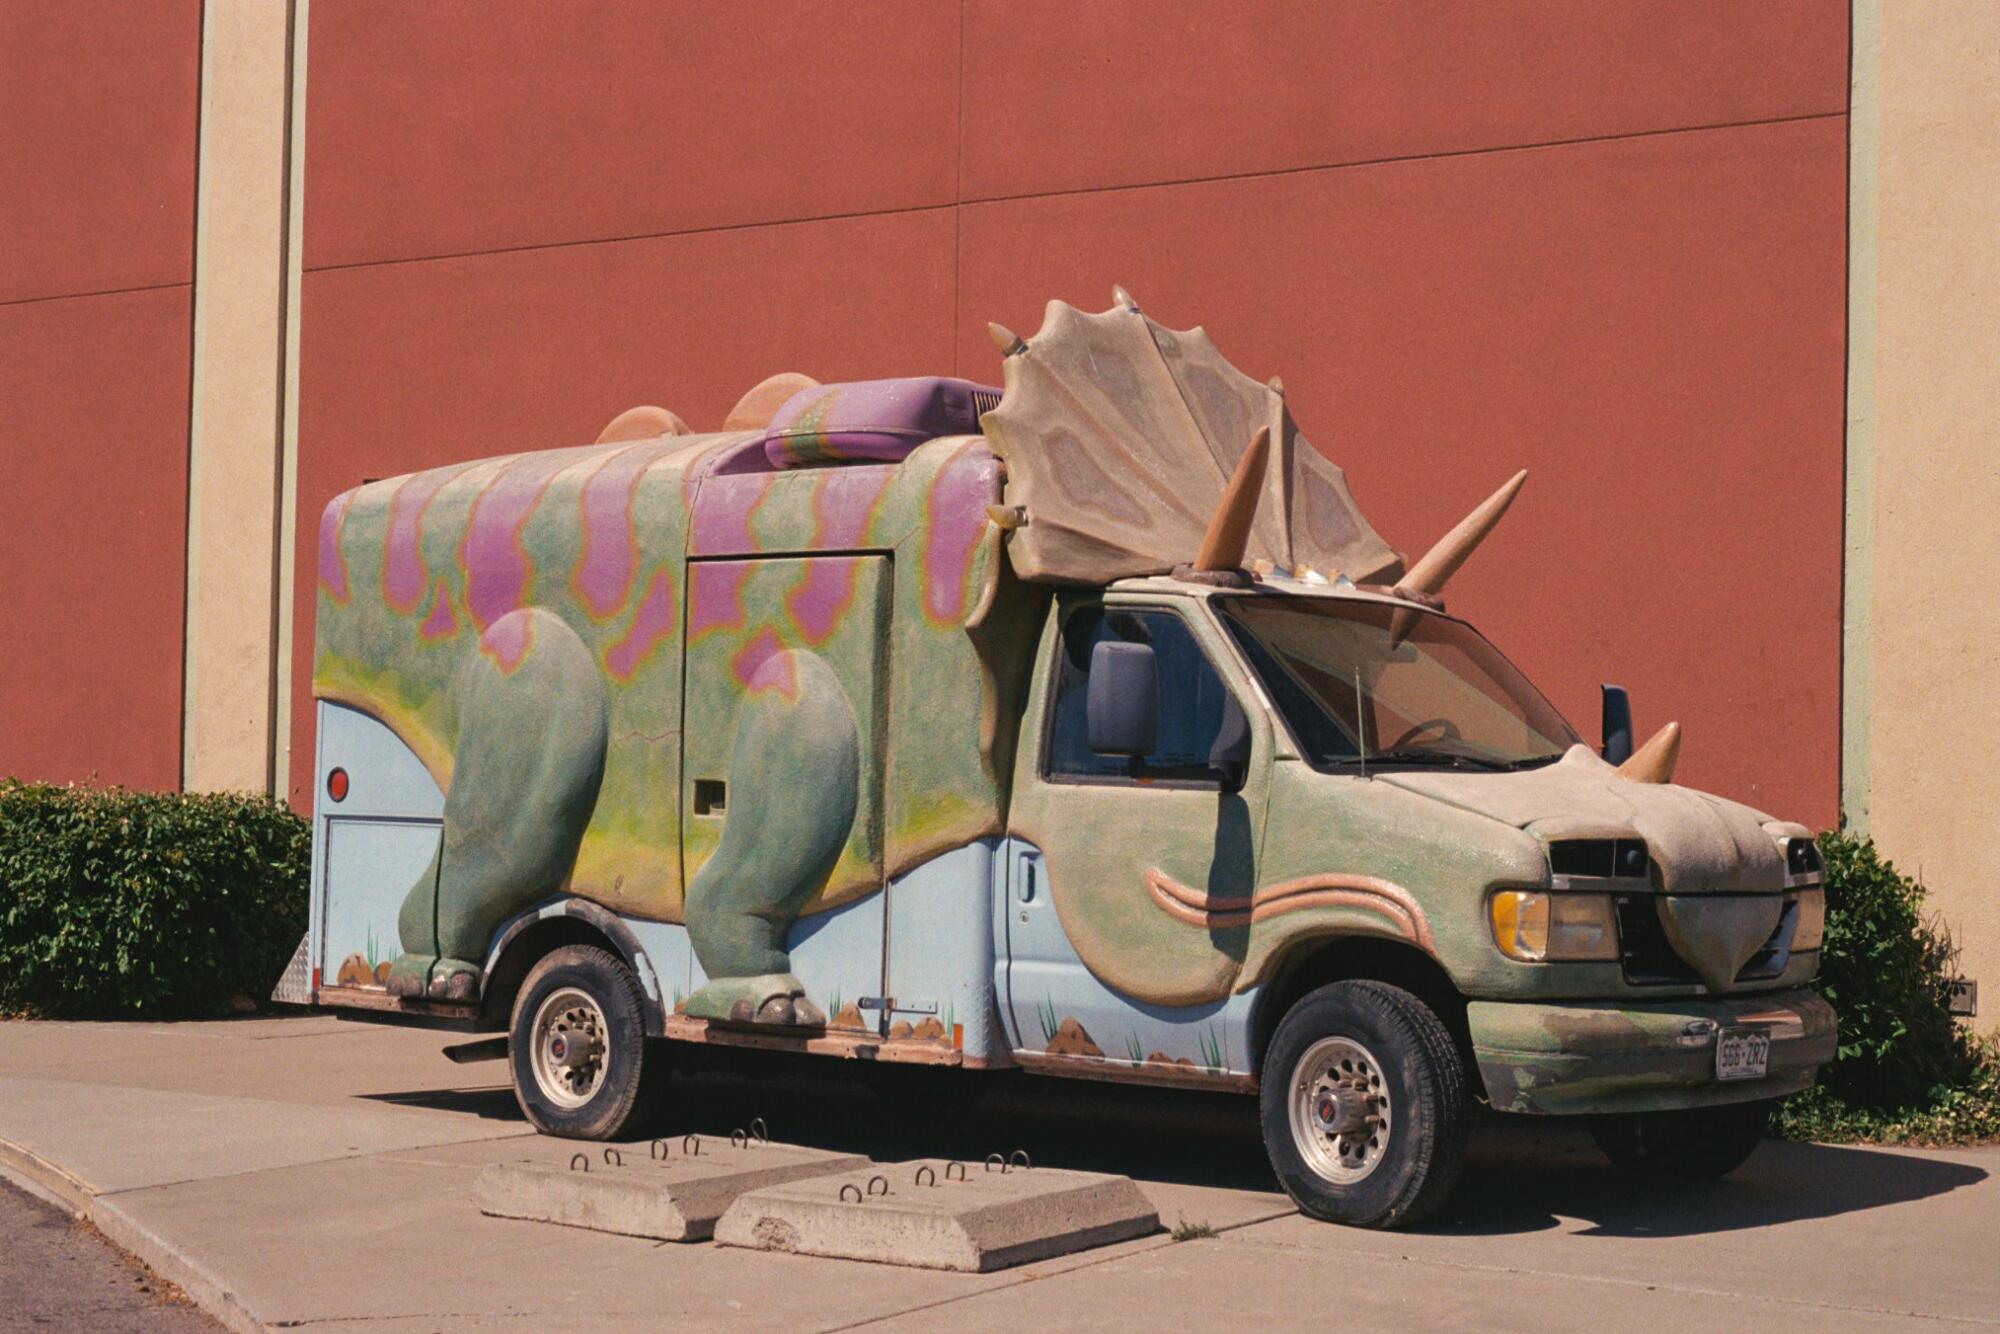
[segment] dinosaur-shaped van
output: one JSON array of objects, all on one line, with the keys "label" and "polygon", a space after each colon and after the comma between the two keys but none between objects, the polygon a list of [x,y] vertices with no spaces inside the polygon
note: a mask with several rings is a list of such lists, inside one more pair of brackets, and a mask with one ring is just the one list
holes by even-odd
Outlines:
[{"label": "dinosaur-shaped van", "polygon": [[697,434],[657,407],[625,413],[591,446],[471,462],[361,486],[332,501],[320,524],[315,673],[318,743],[310,968],[313,1000],[500,1036],[457,1051],[508,1058],[521,1108],[542,1131],[591,1139],[625,1134],[653,1109],[675,1041],[785,1048],[818,1054],[1257,1093],[1276,1175],[1309,1214],[1374,1227],[1418,1220],[1451,1190],[1475,1100],[1509,1113],[1586,1114],[1614,1160],[1663,1173],[1719,1174],[1748,1156],[1774,1099],[1809,1086],[1834,1049],[1833,1013],[1810,989],[1824,926],[1820,857],[1806,829],[1670,782],[1679,732],[1671,725],[1634,753],[1622,693],[1607,688],[1605,742],[1597,751],[1439,595],[1520,490],[1517,476],[1407,568],[1358,512],[1340,472],[1297,433],[1279,386],[1243,377],[1200,332],[1165,329],[1121,292],[1096,316],[1054,302],[1032,341],[1000,329],[1005,391],[940,377],[825,385],[781,375],[749,392],[718,434]]}]

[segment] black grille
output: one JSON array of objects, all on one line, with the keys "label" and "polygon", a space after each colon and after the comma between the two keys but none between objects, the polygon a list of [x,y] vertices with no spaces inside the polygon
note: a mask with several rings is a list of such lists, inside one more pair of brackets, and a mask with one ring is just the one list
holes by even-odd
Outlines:
[{"label": "black grille", "polygon": [[[1689,985],[1700,981],[1693,968],[1675,952],[1659,919],[1656,896],[1634,894],[1615,897],[1624,980],[1633,985]],[[1777,926],[1762,948],[1740,969],[1734,981],[1738,983],[1766,980],[1780,975],[1789,960],[1789,947],[1797,909],[1796,900],[1788,900]]]}]

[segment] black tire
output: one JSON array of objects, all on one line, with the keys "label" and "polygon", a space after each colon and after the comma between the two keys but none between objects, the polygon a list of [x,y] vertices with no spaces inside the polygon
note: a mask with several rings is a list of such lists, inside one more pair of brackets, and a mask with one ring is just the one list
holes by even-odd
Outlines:
[{"label": "black tire", "polygon": [[[574,1139],[601,1140],[628,1138],[656,1111],[667,1076],[665,1054],[645,1038],[644,999],[636,978],[621,959],[600,947],[567,944],[552,951],[534,965],[517,994],[510,1023],[509,1062],[516,1099],[528,1120],[542,1133]],[[585,1050],[595,1052],[602,1068],[576,1076],[566,1098],[552,1092],[566,1074],[549,1059],[543,1069],[553,1076],[547,1089],[536,1069],[537,1018],[550,998],[557,998],[548,1018],[553,1028],[538,1039],[546,1044],[557,1034],[569,1041],[562,1014],[584,1013],[588,1020],[575,1028],[593,1039]],[[563,1003],[562,997],[586,996],[602,1022],[588,1016],[588,1006]]]},{"label": "black tire", "polygon": [[[1450,1033],[1432,1010],[1406,990],[1374,981],[1345,981],[1322,987],[1299,1000],[1281,1021],[1264,1057],[1259,1113],[1267,1152],[1280,1183],[1303,1212],[1314,1218],[1353,1226],[1385,1229],[1411,1225],[1433,1213],[1453,1190],[1464,1162],[1471,1113],[1466,1068]],[[1310,1161],[1293,1133],[1293,1100],[1319,1084],[1300,1063],[1310,1053],[1340,1050],[1320,1045],[1340,1041],[1357,1045],[1377,1066],[1372,1085],[1388,1093],[1386,1142],[1365,1140],[1367,1163],[1359,1179],[1336,1179],[1346,1156],[1334,1146],[1353,1146],[1355,1136],[1312,1135],[1308,1120],[1301,1132],[1325,1162],[1329,1155],[1337,1162],[1329,1169]]]},{"label": "black tire", "polygon": [[1589,1118],[1589,1130],[1599,1147],[1617,1168],[1660,1180],[1696,1181],[1720,1178],[1744,1164],[1767,1133],[1773,1101],[1758,1101],[1668,1112],[1596,1115]]}]

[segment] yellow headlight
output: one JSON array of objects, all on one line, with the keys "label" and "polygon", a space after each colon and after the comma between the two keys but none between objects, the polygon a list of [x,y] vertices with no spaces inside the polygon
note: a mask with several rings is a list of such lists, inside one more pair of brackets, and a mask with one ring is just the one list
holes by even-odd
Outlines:
[{"label": "yellow headlight", "polygon": [[1795,951],[1819,950],[1823,943],[1825,927],[1825,894],[1823,888],[1801,890],[1798,895],[1795,924],[1791,947]]},{"label": "yellow headlight", "polygon": [[1490,923],[1497,946],[1509,957],[1523,962],[1616,960],[1619,956],[1615,908],[1610,894],[1509,890],[1495,893],[1489,902]]}]

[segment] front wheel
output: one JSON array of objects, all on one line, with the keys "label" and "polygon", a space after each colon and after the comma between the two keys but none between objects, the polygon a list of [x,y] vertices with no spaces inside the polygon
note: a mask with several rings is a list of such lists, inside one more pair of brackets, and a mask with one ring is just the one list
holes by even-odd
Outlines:
[{"label": "front wheel", "polygon": [[1449,1032],[1433,1011],[1408,991],[1373,981],[1346,981],[1320,988],[1298,1001],[1281,1022],[1265,1056],[1259,1107],[1266,1148],[1279,1181],[1304,1213],[1324,1221],[1387,1229],[1418,1222],[1441,1205],[1455,1185],[1465,1154],[1470,1113],[1465,1068]]},{"label": "front wheel", "polygon": [[571,1138],[599,1140],[623,1138],[653,1111],[666,1074],[663,1055],[649,1051],[644,1029],[643,998],[636,979],[623,961],[602,948],[573,944],[553,950],[534,965],[517,994],[510,1025],[509,1062],[517,1100],[528,1120],[542,1133]]},{"label": "front wheel", "polygon": [[1767,1100],[1675,1111],[1632,1114],[1599,1114],[1589,1120],[1592,1138],[1616,1167],[1658,1179],[1690,1181],[1716,1179],[1742,1166],[1765,1136],[1774,1103]]}]

